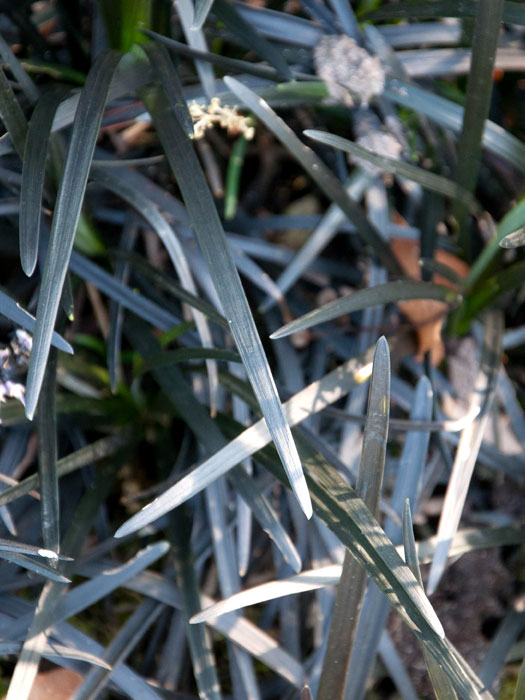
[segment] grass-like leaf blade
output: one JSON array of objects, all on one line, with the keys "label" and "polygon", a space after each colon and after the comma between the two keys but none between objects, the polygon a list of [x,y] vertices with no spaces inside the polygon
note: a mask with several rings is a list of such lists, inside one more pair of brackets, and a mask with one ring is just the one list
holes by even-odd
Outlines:
[{"label": "grass-like leaf blade", "polygon": [[[118,529],[114,536],[122,537],[143,527],[176,507],[203,489],[230,469],[269,443],[271,439],[266,423],[261,419],[224,447],[131,518]],[[298,393],[283,406],[287,421],[291,427],[336,401],[371,376],[372,356],[370,352],[363,357],[351,360],[327,375],[322,380],[313,383]]]},{"label": "grass-like leaf blade", "polygon": [[[474,191],[478,177],[481,160],[483,134],[489,111],[492,92],[492,74],[500,31],[504,0],[479,0],[474,29],[471,66],[468,80],[462,127],[458,144],[456,178],[459,185],[470,192]],[[470,258],[472,245],[468,227],[468,217],[464,206],[456,205],[455,212],[459,228],[459,240]]]},{"label": "grass-like leaf blade", "polygon": [[60,540],[59,507],[59,496],[57,466],[57,441],[56,396],[57,350],[51,347],[38,405],[37,418],[38,440],[38,466],[41,490],[41,499],[40,504],[43,542],[46,548],[53,551],[58,551]]},{"label": "grass-like leaf blade", "polygon": [[428,590],[431,594],[437,587],[445,568],[451,540],[457,530],[484,433],[486,428],[492,402],[496,388],[499,365],[501,360],[503,329],[503,320],[500,310],[487,311],[484,321],[484,329],[482,353],[479,370],[474,387],[471,402],[471,410],[479,410],[477,418],[462,431],[446,493],[438,529],[438,542],[430,570],[428,582]]},{"label": "grass-like leaf blade", "polygon": [[344,151],[357,158],[361,158],[375,165],[388,172],[396,174],[416,182],[426,189],[448,197],[461,200],[474,212],[480,212],[480,206],[470,192],[449,179],[402,161],[380,155],[349,140],[339,136],[321,131],[311,130],[304,130],[305,135],[319,142]]},{"label": "grass-like leaf blade", "polygon": [[446,287],[414,280],[399,280],[360,290],[348,296],[342,297],[312,311],[280,328],[269,337],[273,339],[282,338],[296,332],[333,319],[345,314],[373,306],[386,304],[411,299],[432,299],[450,303],[458,299],[457,293]]},{"label": "grass-like leaf blade", "polygon": [[[422,589],[423,583],[420,570],[413,530],[409,499],[406,499],[403,511],[403,538],[405,557],[406,562],[412,571]],[[433,657],[423,647],[423,653],[425,661],[437,700],[457,700],[457,696],[453,687],[446,674]]]},{"label": "grass-like leaf blade", "polygon": [[[0,290],[0,313],[29,332],[34,331],[36,321],[34,317],[9,296]],[[51,338],[51,344],[58,349],[73,355],[73,347],[60,335],[53,330]]]},{"label": "grass-like leaf blade", "polygon": [[248,46],[277,70],[280,76],[286,80],[292,80],[293,78],[291,70],[279,49],[273,45],[262,35],[238,12],[235,5],[227,0],[215,0],[213,8],[216,15],[234,35],[238,36],[243,43]]},{"label": "grass-like leaf blade", "polygon": [[311,516],[311,504],[300,462],[290,430],[285,420],[275,384],[241,283],[218,214],[205,178],[190,141],[176,119],[164,94],[158,89],[152,89],[144,99],[151,114],[185,202],[212,279],[253,388],[296,495],[307,517]]},{"label": "grass-like leaf blade", "polygon": [[109,87],[120,58],[119,54],[111,51],[100,55],[92,66],[81,94],[57,198],[37,309],[37,318],[27,382],[26,415],[31,420],[35,411],[44,375],[53,330],[68,267],[90,167]]},{"label": "grass-like leaf blade", "polygon": [[356,228],[365,243],[370,245],[381,261],[392,274],[400,274],[401,272],[387,245],[378,232],[370,223],[359,206],[349,198],[343,186],[315,153],[301,142],[292,130],[271,108],[265,101],[238,80],[225,76],[224,81],[228,87],[273,133],[298,161],[329,199],[339,206]]},{"label": "grass-like leaf blade", "polygon": [[[350,658],[357,631],[362,603],[367,581],[367,572],[357,560],[346,550],[340,580],[337,590],[317,696],[319,700],[342,700],[344,696]],[[368,400],[367,419],[365,425],[356,491],[372,514],[377,518],[382,487],[386,454],[390,405],[390,357],[388,343],[382,336],[377,343],[375,351]]]},{"label": "grass-like leaf blade", "polygon": [[27,131],[27,123],[23,112],[17,100],[2,68],[0,66],[0,116],[16,150],[21,159],[23,159],[24,149]]},{"label": "grass-like leaf blade", "polygon": [[22,166],[22,181],[20,195],[19,239],[20,247],[20,257],[22,268],[28,277],[33,274],[38,259],[38,247],[40,228],[42,195],[46,171],[45,164],[49,138],[53,121],[57,108],[66,94],[66,90],[59,88],[47,91],[38,101],[29,122]]}]

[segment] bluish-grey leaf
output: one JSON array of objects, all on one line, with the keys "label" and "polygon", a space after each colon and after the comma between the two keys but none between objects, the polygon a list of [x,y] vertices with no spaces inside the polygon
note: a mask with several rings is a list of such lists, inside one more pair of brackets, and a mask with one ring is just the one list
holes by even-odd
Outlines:
[{"label": "bluish-grey leaf", "polygon": [[35,411],[46,367],[50,344],[73,244],[94,149],[111,80],[120,58],[116,52],[109,52],[100,55],[92,66],[81,94],[57,198],[39,298],[34,339],[27,379],[26,414],[31,420]]},{"label": "bluish-grey leaf", "polygon": [[243,289],[212,197],[191,143],[169,110],[169,104],[161,91],[153,90],[145,98],[148,109],[151,113],[171,166],[184,199],[212,279],[253,388],[267,422],[271,434],[288,474],[295,493],[307,517],[312,516],[311,504],[300,462],[290,430],[285,420],[275,384]]}]

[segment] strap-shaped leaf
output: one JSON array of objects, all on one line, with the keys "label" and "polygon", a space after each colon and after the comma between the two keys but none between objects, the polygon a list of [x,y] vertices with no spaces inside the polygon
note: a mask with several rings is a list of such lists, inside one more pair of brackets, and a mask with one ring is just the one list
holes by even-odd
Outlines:
[{"label": "strap-shaped leaf", "polygon": [[[182,376],[175,366],[165,370],[153,369],[154,377],[170,399],[195,435],[206,449],[212,454],[228,442],[216,424],[209,416],[202,405],[191,394]],[[298,553],[264,494],[260,492],[250,478],[238,466],[232,474],[232,482],[235,488],[249,506],[262,527],[272,538],[281,551],[283,556],[295,570],[299,570],[301,565]],[[137,329],[130,322],[126,329],[132,343],[143,357],[151,356],[157,344],[151,335],[149,337],[137,327]]]},{"label": "strap-shaped leaf", "polygon": [[[489,113],[492,91],[492,76],[501,26],[504,0],[479,0],[476,16],[472,45],[472,56],[467,88],[462,127],[458,143],[456,178],[459,185],[470,192],[474,191],[477,181],[481,160],[483,133]],[[457,203],[454,209],[459,229],[459,239],[468,257],[472,257],[472,244],[468,224],[468,216],[465,207]]]},{"label": "strap-shaped leaf", "polygon": [[292,130],[272,109],[263,99],[239,81],[230,77],[225,77],[224,81],[228,87],[273,133],[276,137],[285,147],[294,156],[329,199],[339,206],[356,228],[365,243],[370,245],[387,269],[394,274],[400,274],[401,271],[390,251],[388,246],[377,231],[370,223],[357,203],[349,198],[343,186],[315,153],[301,142]]},{"label": "strap-shaped leaf", "polygon": [[38,405],[37,418],[38,440],[38,468],[41,490],[40,508],[43,540],[45,547],[53,551],[58,551],[60,542],[59,503],[58,475],[57,470],[57,435],[56,412],[56,393],[57,351],[53,347],[50,352]]},{"label": "strap-shaped leaf", "polygon": [[213,7],[216,15],[234,35],[238,36],[242,42],[248,46],[277,70],[281,77],[287,80],[292,80],[293,78],[290,68],[284,58],[279,49],[271,44],[264,36],[258,33],[251,23],[245,20],[243,16],[239,13],[235,5],[227,0],[215,0]]},{"label": "strap-shaped leaf", "polygon": [[[4,292],[0,291],[0,313],[14,322],[30,332],[34,331],[36,321],[34,317]],[[69,354],[73,354],[73,347],[57,333],[54,330],[51,337],[51,345]]]},{"label": "strap-shaped leaf", "polygon": [[20,257],[22,268],[28,277],[33,274],[37,262],[41,215],[42,195],[46,170],[45,165],[49,138],[53,121],[57,108],[67,93],[63,88],[48,90],[38,101],[29,122],[22,166],[22,181],[20,193],[20,212],[19,227]]},{"label": "strap-shaped leaf", "polygon": [[[269,443],[271,438],[266,422],[261,419],[220,450],[131,518],[116,531],[115,537],[122,537],[143,527],[179,505],[199,492],[230,469]],[[293,426],[347,394],[350,390],[370,377],[372,365],[372,357],[370,352],[363,357],[350,360],[317,382],[313,383],[286,402],[283,407],[288,424]]]},{"label": "strap-shaped leaf", "polygon": [[26,415],[31,420],[35,411],[48,357],[49,348],[73,245],[76,228],[79,218],[90,166],[111,80],[121,57],[115,52],[107,52],[100,55],[92,66],[81,94],[76,114],[70,143],[59,188],[38,303],[36,327],[27,380]]},{"label": "strap-shaped leaf", "polygon": [[312,311],[280,328],[270,336],[273,340],[284,337],[296,332],[333,319],[337,317],[373,306],[386,304],[411,299],[432,299],[450,303],[458,299],[458,294],[446,287],[414,280],[399,280],[360,290],[348,296],[342,297]]},{"label": "strap-shaped leaf", "polygon": [[[182,246],[175,232],[155,205],[150,202],[147,197],[124,179],[120,178],[118,172],[97,169],[95,175],[95,181],[107,188],[122,198],[131,206],[152,226],[164,245],[176,270],[182,285],[192,296],[197,296],[197,290],[190,267]],[[207,348],[213,348],[213,340],[207,319],[196,308],[190,307],[203,346]],[[210,390],[210,404],[212,416],[215,412],[218,384],[217,363],[210,359],[206,361],[208,371]]]},{"label": "strap-shaped leaf", "polygon": [[[367,572],[348,550],[345,553],[340,582],[337,589],[323,666],[317,696],[319,700],[343,700],[350,659],[357,631],[361,609],[367,581]],[[388,343],[382,336],[376,344],[368,401],[367,418],[365,425],[356,491],[374,517],[378,515],[384,472],[390,405],[390,357]]]},{"label": "strap-shaped leaf", "polygon": [[356,158],[360,158],[373,164],[388,172],[396,174],[411,180],[419,184],[424,188],[442,195],[463,201],[473,212],[480,212],[480,206],[470,192],[451,180],[400,160],[380,155],[354,142],[339,136],[316,130],[304,130],[305,135],[319,142],[347,152]]},{"label": "strap-shaped leaf", "polygon": [[[420,586],[423,588],[423,583],[420,570],[413,530],[409,499],[406,499],[403,511],[403,539],[406,563],[410,567]],[[446,674],[433,657],[423,648],[423,653],[432,684],[437,700],[457,700],[457,696],[453,687]]]},{"label": "strap-shaped leaf", "polygon": [[110,680],[112,668],[118,664],[122,663],[135,647],[166,607],[150,599],[146,599],[139,605],[108,646],[104,654],[104,662],[100,664],[98,668],[93,668],[87,675],[82,684],[75,693],[71,700],[94,700],[99,695]]},{"label": "strap-shaped leaf", "polygon": [[284,417],[274,380],[267,360],[214,203],[207,183],[191,143],[171,111],[169,103],[163,93],[157,89],[152,89],[144,98],[155,124],[185,202],[212,279],[253,388],[267,422],[271,434],[290,479],[293,489],[307,517],[312,516],[311,503],[298,454],[289,428]]},{"label": "strap-shaped leaf", "polygon": [[[415,85],[395,79],[387,79],[383,95],[393,101],[428,117],[433,121],[456,132],[461,132],[464,110],[460,105],[435,94],[424,90]],[[483,139],[483,147],[512,164],[521,173],[525,173],[525,144],[500,126],[487,119],[484,126]]]},{"label": "strap-shaped leaf", "polygon": [[5,75],[4,71],[0,66],[0,116],[19,156],[23,158],[27,129],[27,123],[21,108]]}]

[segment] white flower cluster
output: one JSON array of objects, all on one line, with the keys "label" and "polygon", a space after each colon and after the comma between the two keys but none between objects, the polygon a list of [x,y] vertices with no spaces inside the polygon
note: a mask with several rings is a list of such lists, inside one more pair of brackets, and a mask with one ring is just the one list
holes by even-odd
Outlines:
[{"label": "white flower cluster", "polygon": [[236,105],[232,108],[221,104],[219,97],[213,97],[208,105],[201,105],[194,102],[190,103],[189,110],[194,123],[194,138],[199,139],[203,137],[207,129],[217,125],[227,130],[229,136],[234,136],[241,134],[248,140],[252,140],[255,134],[255,130],[249,117],[242,116],[238,111]]},{"label": "white flower cluster", "polygon": [[385,80],[385,74],[379,58],[371,55],[363,48],[359,47],[355,40],[345,35],[325,35],[314,49],[314,64],[317,75],[325,82],[332,97],[350,107],[359,102],[364,106],[368,105],[371,99],[383,91]]},{"label": "white flower cluster", "polygon": [[0,402],[4,402],[8,398],[15,398],[25,405],[25,385],[19,382],[13,380],[24,373],[27,368],[32,345],[32,337],[24,330],[19,329],[15,333],[15,337],[11,340],[10,345],[0,348]]}]

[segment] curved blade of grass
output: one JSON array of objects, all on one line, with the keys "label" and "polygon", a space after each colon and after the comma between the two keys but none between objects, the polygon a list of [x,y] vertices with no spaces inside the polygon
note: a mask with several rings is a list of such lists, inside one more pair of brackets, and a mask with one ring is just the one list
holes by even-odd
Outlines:
[{"label": "curved blade of grass", "polygon": [[[471,66],[469,74],[461,134],[459,138],[456,171],[457,182],[465,191],[474,192],[481,162],[483,131],[488,117],[492,92],[492,79],[496,50],[500,33],[504,0],[479,0],[474,29]],[[456,206],[455,211],[459,229],[459,240],[465,252],[471,257],[472,242],[469,235],[467,213],[464,207]]]},{"label": "curved blade of grass", "polygon": [[[313,451],[305,441],[297,436],[298,445],[308,470],[312,477],[309,482],[317,513],[362,564],[376,583],[387,596],[403,619],[442,666],[460,693],[466,698],[492,698],[472,670],[444,637],[442,628],[426,597],[408,568],[404,564],[394,563],[397,552],[378,526],[369,511],[355,493],[322,457]],[[407,593],[418,598],[417,613],[413,604],[404,597]],[[388,559],[387,570],[378,561],[383,556]],[[414,613],[419,617],[419,622],[415,623]],[[277,476],[278,471],[268,465]],[[365,534],[371,536],[371,541],[366,538]]]},{"label": "curved blade of grass", "polygon": [[[233,71],[249,75],[253,75],[271,80],[279,80],[279,72],[263,63],[254,63],[247,61],[228,57],[196,49],[170,38],[149,30],[141,30],[149,37],[163,44],[175,54],[208,62],[221,68],[229,72]],[[296,79],[303,74],[294,74]]]},{"label": "curved blade of grass", "polygon": [[[318,700],[343,700],[351,653],[357,631],[363,598],[367,582],[367,573],[363,566],[346,550],[340,580],[337,590],[322,670],[317,695]],[[383,336],[378,341],[375,349],[368,401],[367,420],[365,424],[356,491],[374,517],[378,515],[384,472],[390,403],[390,355],[387,341]]]},{"label": "curved blade of grass", "polygon": [[[417,1],[399,2],[394,5],[386,5],[364,15],[367,20],[412,19],[418,18],[423,19],[450,17],[476,17],[479,5],[478,0],[431,0],[423,1]],[[503,21],[510,24],[525,25],[525,9],[520,2],[506,1],[503,6]]]},{"label": "curved blade of grass", "polygon": [[427,588],[430,594],[434,592],[444,572],[451,540],[457,530],[466,498],[468,489],[489,416],[491,403],[496,389],[498,373],[502,350],[503,322],[501,311],[490,311],[485,315],[483,342],[481,361],[472,396],[470,411],[479,410],[478,417],[462,431],[455,457],[452,472],[448,484],[438,529],[438,542],[430,570]]},{"label": "curved blade of grass", "polygon": [[22,110],[5,75],[4,71],[0,66],[0,116],[16,150],[21,159],[23,158],[27,129],[27,123]]},{"label": "curved blade of grass", "polygon": [[[420,571],[413,530],[409,499],[407,497],[403,511],[403,538],[405,557],[406,562],[412,571],[422,589],[423,583]],[[423,648],[423,653],[426,665],[437,700],[457,700],[457,696],[454,689],[445,672],[433,657]]]},{"label": "curved blade of grass", "polygon": [[[0,290],[0,313],[29,332],[33,332],[36,320],[31,314],[23,309],[19,304],[6,294]],[[51,344],[58,349],[73,355],[73,347],[57,333],[54,330],[51,337]]]},{"label": "curved blade of grass", "polygon": [[[389,610],[388,603],[376,587],[370,587],[364,600],[356,641],[352,652],[345,697],[360,700],[364,697],[367,678],[375,660],[381,637],[386,626]],[[406,436],[396,479],[390,503],[393,512],[398,515],[402,515],[404,499],[408,497],[416,503],[427,454],[430,433],[409,431]],[[427,377],[423,375],[418,382],[410,415],[411,421],[430,421],[432,416],[433,400],[432,388]],[[384,527],[385,533],[396,546],[401,540],[402,533],[399,524],[394,521],[392,517],[387,517]]]},{"label": "curved blade of grass", "polygon": [[111,676],[112,668],[124,661],[166,607],[147,598],[139,605],[108,646],[104,654],[104,667],[100,663],[101,668],[94,668],[88,673],[81,685],[72,696],[72,700],[95,700],[103,690],[109,681]]},{"label": "curved blade of grass", "polygon": [[[261,419],[181,480],[131,518],[118,529],[114,536],[122,537],[143,527],[176,507],[199,492],[230,469],[266,445],[272,440],[265,421]],[[357,385],[367,380],[371,373],[371,352],[367,356],[351,360],[327,375],[322,380],[315,382],[298,393],[283,406],[286,418],[290,425],[294,425],[339,399]]]},{"label": "curved blade of grass", "polygon": [[314,140],[324,144],[344,151],[373,164],[388,172],[396,174],[416,182],[426,189],[451,198],[460,200],[466,204],[472,212],[480,213],[481,209],[471,192],[452,181],[422,168],[414,166],[399,160],[382,156],[347,139],[321,131],[311,130],[306,130],[302,133]]},{"label": "curved blade of grass", "polygon": [[191,143],[170,110],[169,104],[160,90],[153,89],[144,97],[185,202],[212,279],[251,383],[269,427],[270,432],[285,466],[295,493],[307,517],[312,516],[311,504],[300,462],[290,430],[285,420],[273,377],[261,342],[219,218],[211,194]]},{"label": "curved blade of grass", "polygon": [[[425,115],[433,121],[456,132],[460,132],[463,121],[463,107],[444,98],[424,90],[414,85],[394,79],[387,79],[383,96],[410,109]],[[486,120],[483,135],[483,146],[491,152],[506,160],[521,173],[525,173],[525,144],[493,122]]]},{"label": "curved blade of grass", "polygon": [[306,314],[282,327],[271,335],[272,339],[282,338],[301,330],[329,321],[342,315],[373,306],[386,304],[411,299],[432,299],[450,303],[459,298],[457,293],[446,287],[414,280],[399,280],[360,290],[350,295],[335,300]]},{"label": "curved blade of grass", "polygon": [[335,177],[316,154],[299,140],[292,130],[271,108],[265,101],[240,82],[230,77],[225,77],[224,81],[227,86],[273,133],[276,137],[296,159],[331,201],[338,205],[354,225],[365,243],[370,245],[381,261],[391,273],[399,275],[401,271],[390,251],[388,246],[377,231],[370,223],[358,205],[349,198],[343,186]]},{"label": "curved blade of grass", "polygon": [[[339,583],[342,567],[339,563],[308,570],[287,578],[267,582],[242,591],[228,599],[216,603],[195,616],[196,621],[214,620],[227,612],[289,595],[315,590],[322,587],[333,586]],[[466,553],[486,548],[520,544],[525,540],[525,525],[460,530],[453,538],[448,558],[454,559]],[[429,563],[436,548],[437,537],[415,543],[419,564]],[[395,548],[401,556],[403,553],[403,545],[399,545]]]},{"label": "curved blade of grass", "polygon": [[[159,384],[167,394],[192,431],[209,452],[213,453],[222,448],[227,442],[214,421],[209,417],[201,404],[191,394],[182,376],[174,366],[165,371],[153,370],[155,378]],[[234,470],[232,481],[234,487],[250,507],[254,516],[259,522],[262,528],[269,534],[282,552],[284,558],[295,568],[301,563],[296,550],[267,499],[255,486],[247,475],[239,467]],[[156,343],[152,338],[150,342],[142,333],[139,337],[137,330],[132,330],[129,323],[127,331],[134,346],[138,348],[141,355],[151,356],[150,347],[155,347]]]},{"label": "curved blade of grass", "polygon": [[58,551],[60,542],[59,501],[57,466],[57,437],[56,402],[57,350],[53,348],[50,351],[39,400],[37,414],[38,446],[38,467],[41,490],[41,497],[40,504],[42,533],[44,545],[49,550]]},{"label": "curved blade of grass", "polygon": [[[122,198],[131,206],[152,226],[164,245],[170,257],[172,263],[181,281],[182,286],[190,293],[197,297],[197,290],[189,264],[181,244],[173,229],[155,205],[151,203],[144,194],[126,182],[119,174],[112,171],[96,169],[95,181],[102,185]],[[206,318],[193,307],[190,308],[202,343],[205,348],[213,348],[213,338]],[[217,363],[210,359],[206,363],[208,371],[210,394],[210,407],[212,415],[215,415],[218,389],[218,378]]]},{"label": "curved blade of grass", "polygon": [[122,306],[165,332],[180,323],[180,319],[143,295],[135,291],[128,286],[120,282],[111,274],[88,259],[73,251],[70,262],[70,270],[86,281],[90,282],[112,299],[119,302]]},{"label": "curved blade of grass", "polygon": [[[248,652],[289,682],[297,687],[301,687],[304,676],[301,664],[290,654],[277,644],[273,638],[245,618],[225,615],[210,622],[210,626],[220,634]],[[143,572],[127,583],[126,588],[137,592],[179,609],[183,608],[180,592],[173,582],[155,572],[149,570]],[[79,568],[83,575],[96,575],[104,568],[97,560]],[[204,605],[211,605],[213,600],[206,595],[202,595],[202,601]]]},{"label": "curved blade of grass", "polygon": [[213,7],[214,13],[226,26],[229,30],[241,40],[243,44],[248,46],[277,70],[279,75],[286,80],[293,80],[293,76],[291,70],[279,49],[268,42],[237,10],[234,4],[224,0],[215,0]]},{"label": "curved blade of grass", "polygon": [[5,551],[0,551],[0,558],[31,571],[48,579],[62,583],[69,583],[70,579],[60,574],[54,568],[20,553],[9,553]]},{"label": "curved blade of grass", "polygon": [[27,379],[26,414],[30,420],[34,415],[46,366],[51,338],[70,258],[91,162],[111,80],[121,57],[116,52],[107,52],[100,55],[92,66],[82,90],[74,123],[69,147],[59,188],[39,297],[34,339]]},{"label": "curved blade of grass", "polygon": [[49,138],[53,121],[57,108],[67,93],[65,88],[56,88],[46,92],[37,103],[29,122],[22,166],[22,181],[20,193],[20,208],[19,229],[20,257],[22,268],[27,276],[32,276],[37,262],[41,215],[42,196],[46,171],[45,164]]},{"label": "curved blade of grass", "polygon": [[0,36],[0,54],[2,61],[8,65],[11,72],[24,94],[31,104],[37,101],[39,94],[38,88],[25,70],[20,62],[13,52],[8,44],[2,36]]}]

